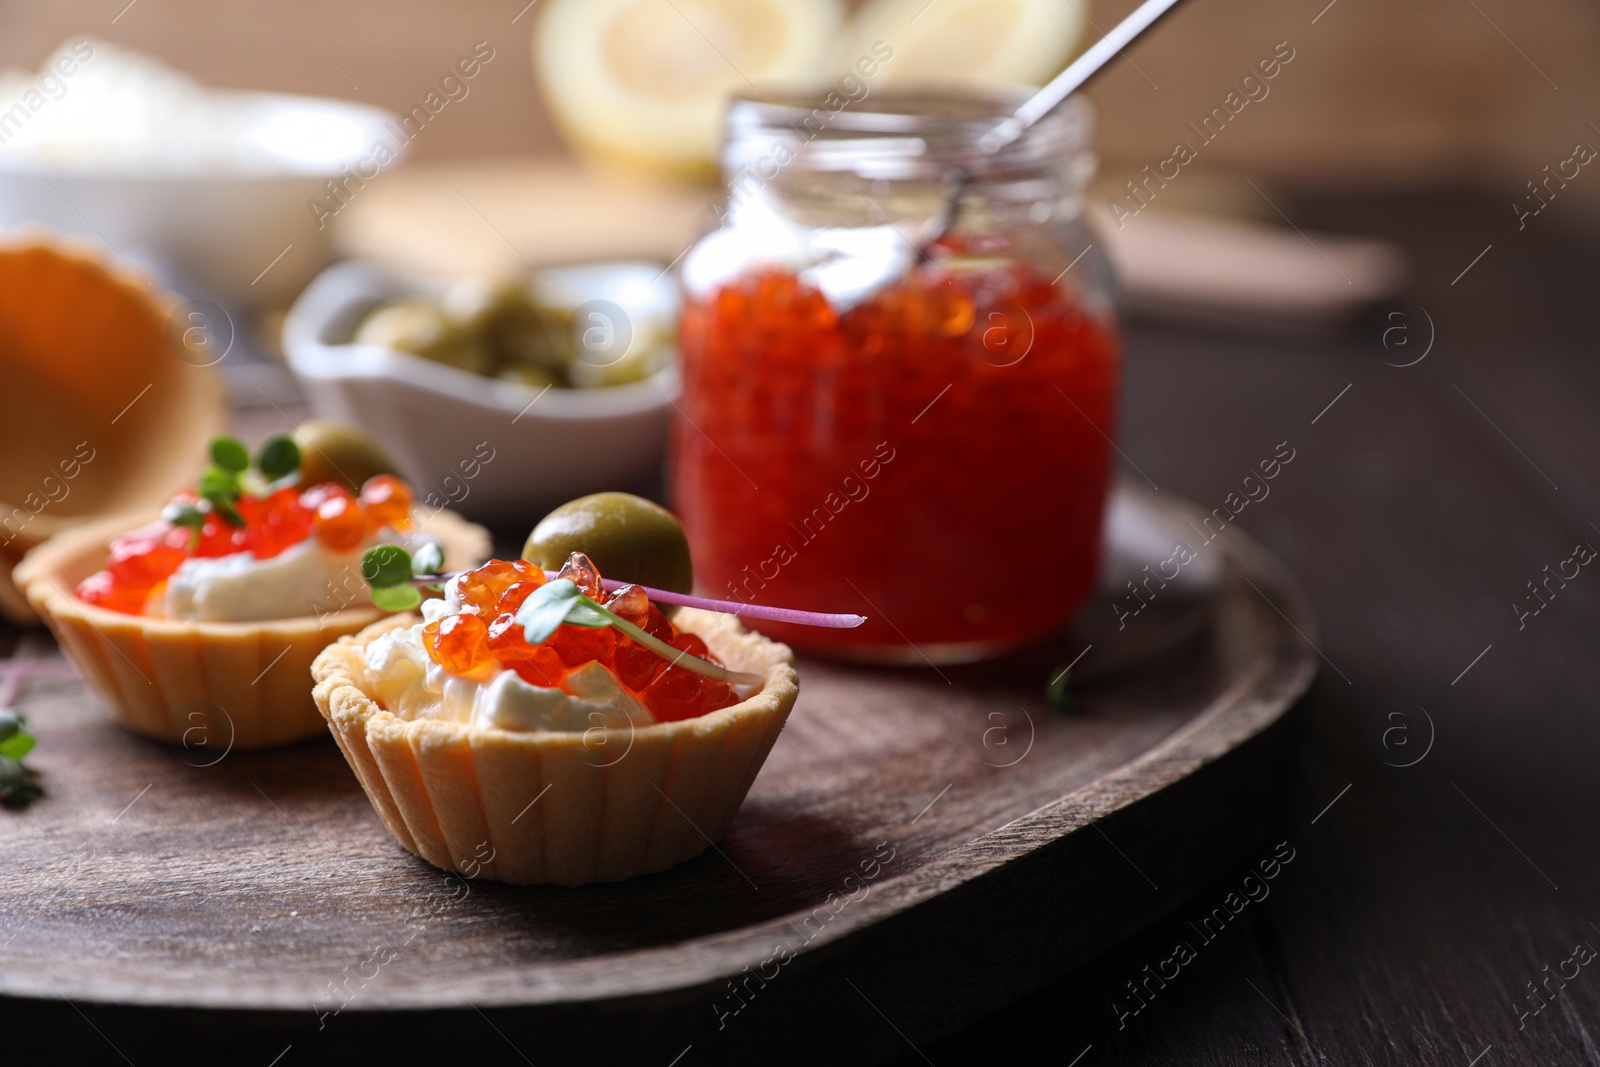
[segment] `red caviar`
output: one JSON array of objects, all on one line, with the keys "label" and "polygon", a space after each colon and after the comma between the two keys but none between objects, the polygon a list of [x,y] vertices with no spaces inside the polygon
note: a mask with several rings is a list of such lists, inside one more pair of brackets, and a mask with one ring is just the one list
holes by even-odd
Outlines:
[{"label": "red caviar", "polygon": [[511,561],[491,560],[482,566],[467,572],[458,579],[459,594],[465,602],[472,604],[481,612],[486,605],[493,604],[515,584],[521,582],[532,582],[535,589],[545,582],[543,571],[524,560]]},{"label": "red caviar", "polygon": [[116,582],[108,571],[100,571],[83,580],[77,587],[77,595],[84,602],[111,610],[131,614],[141,614],[148,595],[148,590],[121,585]]},{"label": "red caviar", "polygon": [[413,498],[410,488],[404,481],[391,475],[380,474],[367,481],[362,488],[360,500],[370,520],[379,525],[388,525],[399,531],[409,530]]},{"label": "red caviar", "polygon": [[359,503],[348,497],[335,495],[324,501],[317,507],[314,517],[314,530],[319,541],[332,550],[342,552],[352,550],[363,542],[370,531],[369,520]]},{"label": "red caviar", "polygon": [[467,613],[446,616],[426,625],[421,638],[431,657],[452,674],[465,675],[494,662],[495,657],[488,640],[488,625],[479,615]]},{"label": "red caviar", "polygon": [[[548,640],[535,646],[527,643],[513,613],[545,581],[543,573],[525,561],[491,561],[455,580],[464,611],[424,626],[424,643],[433,659],[452,673],[466,674],[494,660],[535,686],[567,689],[567,675],[592,662],[600,662],[658,722],[692,718],[739,702],[731,686],[675,665],[614,629],[562,625]],[[601,592],[600,575],[587,558],[575,553],[561,572],[617,614],[686,653],[716,663],[703,641],[696,635],[678,632],[638,586],[624,586],[607,595]]]},{"label": "red caviar", "polygon": [[264,499],[246,496],[239,499],[238,510],[247,523],[243,531],[246,548],[257,558],[270,558],[304,540],[312,531],[314,520],[313,512],[301,502],[299,493],[295,489],[285,488],[274,493]]},{"label": "red caviar", "polygon": [[673,437],[673,502],[695,548],[696,573],[705,595],[824,611],[857,610],[871,619],[859,629],[837,631],[758,621],[759,628],[801,647],[921,663],[917,648],[955,658],[1016,645],[1065,623],[1093,587],[1107,478],[1120,345],[1109,322],[1086,313],[1070,290],[1020,262],[964,268],[956,259],[928,263],[859,305],[837,313],[820,292],[776,269],[732,283],[684,308],[680,337],[685,386]]},{"label": "red caviar", "polygon": [[187,530],[166,530],[139,536],[120,538],[112,542],[106,569],[112,582],[125,588],[148,588],[168,578],[186,558]]},{"label": "red caviar", "polygon": [[[244,525],[234,525],[212,510],[197,530],[162,522],[113,539],[109,547],[107,567],[78,584],[77,596],[86,603],[129,614],[142,614],[149,600],[187,559],[218,557],[246,552],[258,559],[270,559],[314,536],[331,550],[353,551],[379,528],[409,526],[409,518],[397,510],[403,501],[409,512],[411,492],[403,481],[383,474],[365,484],[359,500],[337,483],[325,483],[305,489],[282,488],[263,497],[245,493],[233,504]],[[193,492],[179,492],[170,499],[173,505],[203,506]]]}]

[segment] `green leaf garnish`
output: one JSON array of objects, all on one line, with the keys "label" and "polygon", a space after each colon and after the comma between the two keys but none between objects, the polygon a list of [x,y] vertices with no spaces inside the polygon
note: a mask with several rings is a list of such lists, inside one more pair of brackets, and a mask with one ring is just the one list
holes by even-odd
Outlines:
[{"label": "green leaf garnish", "polygon": [[386,611],[408,611],[422,603],[422,595],[411,582],[411,553],[396,544],[378,544],[362,553],[362,576],[373,589],[373,603]]},{"label": "green leaf garnish", "polygon": [[1063,711],[1077,712],[1080,708],[1077,698],[1070,688],[1072,681],[1069,669],[1061,669],[1046,686],[1046,699],[1051,706]]},{"label": "green leaf garnish", "polygon": [[236,509],[233,502],[237,497],[230,498],[228,495],[220,493],[202,493],[203,498],[211,507],[213,511],[229,524],[236,527],[243,527],[247,525],[245,520]]},{"label": "green leaf garnish", "polygon": [[565,621],[569,624],[589,628],[601,628],[612,625],[612,621],[615,616],[600,605],[586,597],[581,597],[579,601],[569,610]]},{"label": "green leaf garnish", "polygon": [[35,739],[29,734],[25,732],[18,732],[0,743],[0,755],[19,761],[31,751],[35,745]]},{"label": "green leaf garnish", "polygon": [[27,732],[25,718],[9,708],[0,711],[0,803],[13,806],[22,806],[39,796],[42,791],[33,772],[21,763],[22,758],[34,747],[35,739]]},{"label": "green leaf garnish", "polygon": [[443,552],[440,546],[433,542],[426,542],[419,547],[411,562],[411,569],[414,575],[437,575],[443,571],[445,564]]},{"label": "green leaf garnish", "polygon": [[236,473],[218,465],[212,465],[207,468],[200,477],[197,488],[199,495],[205,498],[216,496],[237,498],[241,491],[239,479]]},{"label": "green leaf garnish", "polygon": [[257,455],[256,465],[264,477],[270,480],[278,479],[298,470],[301,460],[299,448],[290,436],[280,434],[270,437],[264,441]]},{"label": "green leaf garnish", "polygon": [[161,519],[170,525],[178,527],[187,527],[197,530],[204,526],[205,518],[205,513],[193,504],[179,503],[168,505],[161,513]]},{"label": "green leaf garnish", "polygon": [[18,807],[24,806],[39,796],[42,792],[32,771],[19,762],[8,757],[0,756],[0,804]]},{"label": "green leaf garnish", "polygon": [[[373,604],[383,610],[393,612],[411,610],[421,604],[423,597],[413,582],[417,577],[415,561],[405,549],[397,545],[383,544],[367,550],[363,555],[361,565],[362,575],[371,588],[370,593]],[[419,550],[417,559],[432,564],[434,568],[443,567],[442,555],[437,545],[429,543]]]},{"label": "green leaf garnish", "polygon": [[244,526],[245,522],[234,506],[241,494],[242,488],[238,474],[219,465],[214,464],[205,470],[198,482],[198,495],[209,504],[216,513],[231,525]]},{"label": "green leaf garnish", "polygon": [[243,473],[250,467],[250,456],[248,451],[240,441],[230,436],[217,436],[210,441],[209,450],[213,461],[218,467],[235,474]]},{"label": "green leaf garnish", "polygon": [[209,509],[233,527],[247,526],[236,505],[246,490],[261,496],[288,485],[300,464],[300,451],[289,436],[275,435],[264,442],[255,460],[256,471],[251,471],[251,454],[237,438],[221,435],[210,440],[208,449],[212,462],[197,481],[196,494],[205,505],[171,504],[162,514],[163,519],[173,526],[187,527],[195,531],[195,544]]},{"label": "green leaf garnish", "polygon": [[524,627],[524,638],[529,644],[538,645],[549,639],[564,622],[583,596],[571,580],[558,578],[541,586],[525,600],[513,620]]},{"label": "green leaf garnish", "polygon": [[408,552],[399,546],[390,544],[376,546],[366,551],[362,558],[361,568],[363,577],[375,591],[407,585],[413,579],[413,562]]},{"label": "green leaf garnish", "polygon": [[395,612],[412,610],[422,603],[422,596],[416,588],[409,584],[383,587],[375,587],[371,589],[371,597],[373,604],[384,611]]}]

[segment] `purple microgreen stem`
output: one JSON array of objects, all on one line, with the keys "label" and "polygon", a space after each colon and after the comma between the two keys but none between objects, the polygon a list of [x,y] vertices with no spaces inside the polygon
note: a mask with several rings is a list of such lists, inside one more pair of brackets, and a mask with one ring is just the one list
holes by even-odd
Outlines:
[{"label": "purple microgreen stem", "polygon": [[580,594],[582,600],[608,618],[612,626],[676,666],[680,666],[703,676],[732,685],[763,685],[765,680],[762,676],[744,672],[732,671],[694,656],[663,641],[589,598]]}]

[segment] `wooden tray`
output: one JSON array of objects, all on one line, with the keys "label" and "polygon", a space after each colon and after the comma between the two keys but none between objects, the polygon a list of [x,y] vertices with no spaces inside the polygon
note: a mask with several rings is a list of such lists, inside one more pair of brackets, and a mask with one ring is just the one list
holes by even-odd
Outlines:
[{"label": "wooden tray", "polygon": [[[249,1062],[278,1040],[303,1050],[388,1043],[418,1053],[457,1027],[543,1063],[566,1047],[607,1060],[665,1064],[691,1047],[694,1061],[871,1061],[961,1026],[1153,920],[1261,844],[1285,773],[1283,715],[1315,674],[1314,628],[1304,601],[1285,571],[1236,529],[1205,545],[1192,507],[1123,488],[1113,507],[1108,585],[1187,542],[1199,555],[1120,628],[1111,604],[1137,605],[1128,592],[1103,594],[1057,643],[995,663],[937,670],[874,670],[803,660],[801,701],[727,838],[696,860],[661,875],[580,890],[517,888],[445,875],[402,851],[382,828],[331,740],[263,754],[225,753],[221,738],[173,750],[123,732],[71,674],[29,681],[19,699],[40,741],[33,757],[48,793],[25,813],[0,813],[0,994],[44,1011],[101,1003],[128,1043],[169,1015],[218,1039],[254,1034]],[[1045,701],[1046,682],[1071,662],[1080,709],[1064,713]]]}]

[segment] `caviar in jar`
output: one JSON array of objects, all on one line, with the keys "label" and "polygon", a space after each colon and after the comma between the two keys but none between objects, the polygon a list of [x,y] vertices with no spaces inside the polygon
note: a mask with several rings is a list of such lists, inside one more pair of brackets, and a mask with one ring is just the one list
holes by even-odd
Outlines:
[{"label": "caviar in jar", "polygon": [[[1087,114],[1076,106],[1009,154],[974,161],[971,147],[1007,105],[989,98],[894,97],[871,113],[844,113],[797,147],[784,139],[795,105],[769,99],[736,102],[731,118],[729,170],[740,175],[725,223],[687,255],[681,339],[684,385],[672,450],[673,501],[694,546],[699,586],[707,595],[869,615],[860,630],[825,631],[761,622],[754,625],[800,647],[880,661],[953,661],[990,655],[1045,636],[1068,620],[1093,588],[1109,471],[1120,348],[1103,265],[1076,220],[1076,192],[1086,174]],[[953,228],[920,245],[950,191],[950,163],[973,167]],[[788,161],[768,178],[747,157],[776,143]],[[922,155],[905,160],[904,130],[922,130]]]}]

